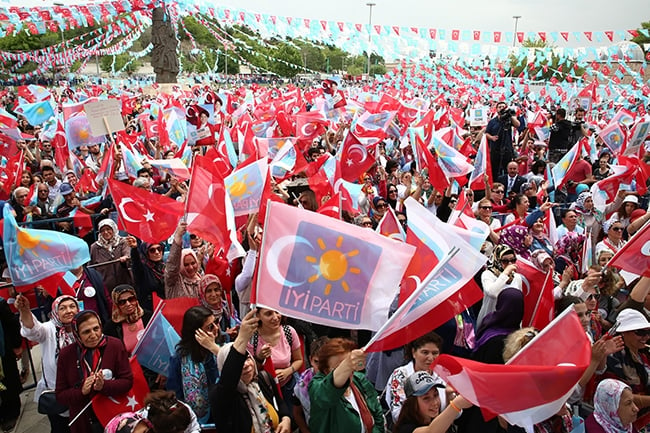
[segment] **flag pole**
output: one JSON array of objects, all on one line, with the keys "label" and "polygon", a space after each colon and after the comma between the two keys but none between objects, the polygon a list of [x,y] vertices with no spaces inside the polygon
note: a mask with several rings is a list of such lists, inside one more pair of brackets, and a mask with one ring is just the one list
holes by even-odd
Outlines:
[{"label": "flag pole", "polygon": [[429,283],[434,275],[437,274],[438,270],[447,264],[460,250],[454,246],[449,252],[434,268],[425,279],[425,280],[420,283],[415,290],[402,304],[395,312],[377,331],[362,349],[364,351],[378,340],[386,329],[390,326],[400,317],[402,312],[411,306],[412,301],[416,299],[426,287]]},{"label": "flag pole", "polygon": [[72,426],[72,424],[76,422],[81,415],[91,406],[92,402],[92,401],[93,400],[89,401],[75,417],[69,422],[68,427]]}]

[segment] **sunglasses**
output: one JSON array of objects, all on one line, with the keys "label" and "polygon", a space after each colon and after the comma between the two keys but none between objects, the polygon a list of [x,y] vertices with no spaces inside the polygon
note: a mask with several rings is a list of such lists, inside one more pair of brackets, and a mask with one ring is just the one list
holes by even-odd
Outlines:
[{"label": "sunglasses", "polygon": [[388,192],[390,193],[388,194],[397,193],[397,190],[389,190]]},{"label": "sunglasses", "polygon": [[370,221],[365,221],[361,223],[363,224],[361,225],[366,226],[372,226],[372,222]]},{"label": "sunglasses", "polygon": [[478,208],[485,210],[491,210],[494,208],[491,206],[481,206]]},{"label": "sunglasses", "polygon": [[131,303],[132,304],[137,302],[137,298],[135,296],[131,296],[129,297],[124,299],[120,299],[116,302],[119,306],[123,306],[127,303]]},{"label": "sunglasses", "polygon": [[194,234],[190,234],[189,237],[191,239],[196,239],[198,236]]},{"label": "sunglasses", "polygon": [[612,227],[611,230],[618,232],[622,232],[623,231],[623,227]]},{"label": "sunglasses", "polygon": [[506,264],[513,264],[517,262],[517,259],[515,258],[511,258],[513,259],[501,259],[501,263]]},{"label": "sunglasses", "polygon": [[387,205],[385,204],[377,204],[375,207],[378,209],[383,209],[387,207]]},{"label": "sunglasses", "polygon": [[600,296],[600,294],[595,294],[591,293],[593,294],[589,294],[586,300],[599,300]]},{"label": "sunglasses", "polygon": [[497,190],[495,191],[494,192],[494,193],[498,194],[502,194],[506,191],[502,190]]},{"label": "sunglasses", "polygon": [[156,247],[152,247],[148,249],[148,252],[151,253],[157,253],[162,252],[162,247],[158,247],[160,246]]},{"label": "sunglasses", "polygon": [[642,337],[645,337],[650,336],[650,329],[639,329],[641,330],[636,330],[634,331],[635,335]]}]

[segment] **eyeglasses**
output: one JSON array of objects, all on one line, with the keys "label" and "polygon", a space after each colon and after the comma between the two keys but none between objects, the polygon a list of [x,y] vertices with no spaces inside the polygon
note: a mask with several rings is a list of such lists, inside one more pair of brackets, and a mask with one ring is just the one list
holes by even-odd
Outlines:
[{"label": "eyeglasses", "polygon": [[612,227],[611,230],[618,232],[622,232],[623,231],[623,227]]},{"label": "eyeglasses", "polygon": [[135,296],[131,296],[129,297],[124,299],[120,299],[116,302],[119,306],[123,306],[127,303],[129,303],[133,304],[137,302],[137,298]]},{"label": "eyeglasses", "polygon": [[589,294],[586,300],[594,300],[598,301],[600,297],[600,294],[594,293],[590,293],[592,294]]},{"label": "eyeglasses", "polygon": [[494,193],[499,194],[504,194],[505,191],[503,190],[497,190],[495,191],[494,192]]},{"label": "eyeglasses", "polygon": [[162,252],[162,247],[158,246],[156,246],[148,249],[148,252],[151,253],[158,253]]},{"label": "eyeglasses", "polygon": [[636,330],[634,331],[635,335],[642,337],[645,337],[650,336],[650,329],[639,329],[641,330]]},{"label": "eyeglasses", "polygon": [[491,206],[481,206],[478,208],[485,210],[491,210],[494,208]]},{"label": "eyeglasses", "polygon": [[517,259],[515,258],[510,259],[504,258],[505,259],[501,259],[501,263],[506,264],[513,264],[517,262]]}]

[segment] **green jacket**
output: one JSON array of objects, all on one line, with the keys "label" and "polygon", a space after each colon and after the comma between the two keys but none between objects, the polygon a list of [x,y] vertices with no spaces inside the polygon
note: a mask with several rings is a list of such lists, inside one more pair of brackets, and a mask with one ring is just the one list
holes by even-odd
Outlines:
[{"label": "green jacket", "polygon": [[[311,433],[361,433],[361,420],[359,414],[345,398],[344,393],[349,385],[349,381],[341,388],[334,387],[333,378],[333,373],[326,375],[319,373],[315,375],[309,384],[308,388],[311,405],[309,426]],[[384,419],[376,391],[371,383],[361,373],[355,372],[353,376],[353,381],[365,399],[368,407],[374,419],[374,426],[371,433],[384,433]]]}]

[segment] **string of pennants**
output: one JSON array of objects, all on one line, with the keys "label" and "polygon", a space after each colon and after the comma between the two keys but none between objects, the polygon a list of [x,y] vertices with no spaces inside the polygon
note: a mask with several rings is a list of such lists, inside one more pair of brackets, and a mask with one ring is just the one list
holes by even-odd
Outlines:
[{"label": "string of pennants", "polygon": [[[432,28],[386,25],[373,25],[371,29],[367,24],[350,23],[341,21],[320,20],[290,17],[252,12],[242,9],[215,6],[204,0],[180,0],[175,3],[180,9],[189,13],[198,12],[206,13],[224,22],[245,25],[251,28],[266,32],[274,29],[289,36],[310,34],[324,36],[330,35],[335,38],[342,34],[350,36],[363,35],[423,38],[431,40],[457,42],[504,43],[512,43],[515,39],[520,43],[527,39],[555,43],[559,42],[600,43],[615,42],[642,35],[650,38],[650,31],[645,29],[610,30],[602,31],[545,31],[533,32],[489,31],[481,30]],[[152,9],[160,4],[160,0],[122,0],[95,3],[86,5],[63,5],[32,7],[0,7],[0,37],[10,34],[15,34],[25,29],[32,34],[43,34],[47,31],[56,31],[110,22],[118,15],[134,11]]]}]

